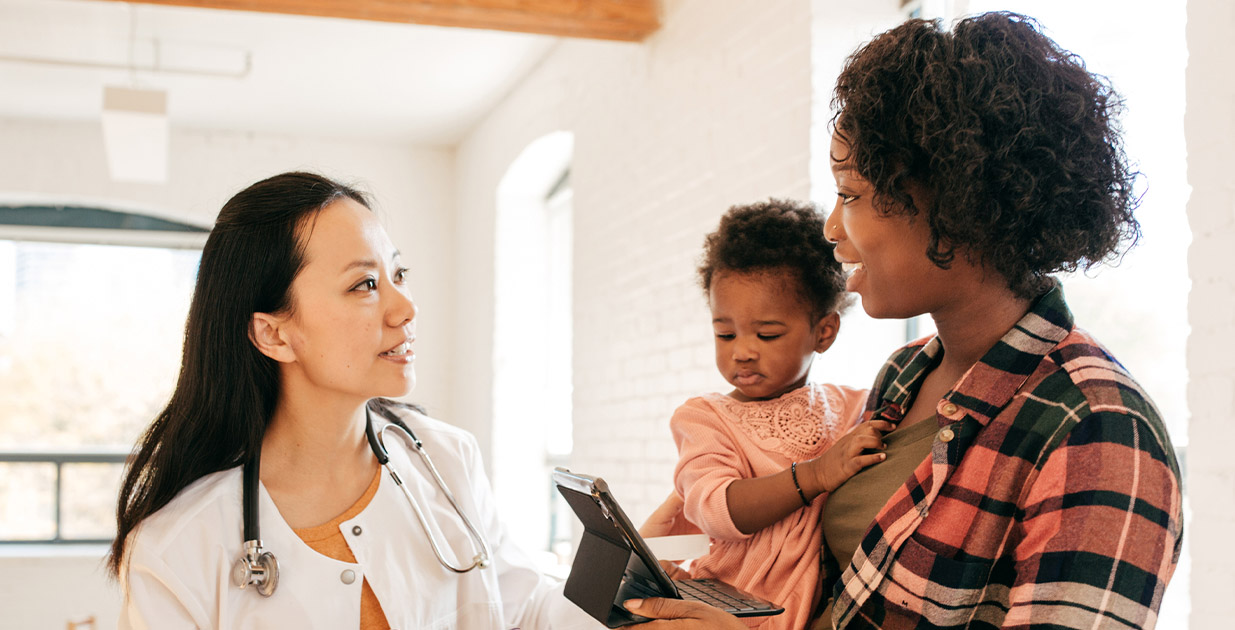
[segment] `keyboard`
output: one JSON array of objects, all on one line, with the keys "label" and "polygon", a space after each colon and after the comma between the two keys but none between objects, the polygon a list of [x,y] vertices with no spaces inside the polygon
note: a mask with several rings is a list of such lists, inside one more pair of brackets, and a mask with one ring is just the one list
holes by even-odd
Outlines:
[{"label": "keyboard", "polygon": [[674,581],[683,599],[700,601],[732,613],[742,613],[746,615],[757,615],[764,611],[770,614],[774,610],[780,611],[777,607],[728,585],[713,579],[687,579]]}]

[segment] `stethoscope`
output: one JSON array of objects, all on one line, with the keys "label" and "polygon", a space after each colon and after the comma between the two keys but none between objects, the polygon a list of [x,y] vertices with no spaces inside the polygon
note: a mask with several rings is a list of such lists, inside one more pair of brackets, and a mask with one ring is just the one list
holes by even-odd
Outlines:
[{"label": "stethoscope", "polygon": [[[490,566],[490,549],[480,533],[460,507],[426,452],[423,444],[409,428],[395,418],[387,414],[385,409],[379,409],[391,422],[379,430],[375,430],[369,408],[366,404],[366,435],[372,451],[381,466],[385,468],[407,499],[426,534],[439,563],[448,570],[459,574]],[[384,432],[395,427],[409,439],[444,494],[460,517],[472,541],[475,554],[470,564],[462,567],[456,566],[446,559],[424,513],[391,464],[388,452],[384,445]],[[253,584],[260,595],[270,597],[277,588],[280,571],[278,561],[272,552],[263,549],[259,533],[258,494],[260,455],[256,455],[245,463],[243,470],[243,518],[244,552],[232,568],[232,583],[241,589]]]}]

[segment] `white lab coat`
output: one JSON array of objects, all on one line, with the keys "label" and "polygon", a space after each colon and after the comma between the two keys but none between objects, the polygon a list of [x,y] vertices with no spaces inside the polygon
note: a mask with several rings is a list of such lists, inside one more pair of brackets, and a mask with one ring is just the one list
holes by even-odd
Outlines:
[{"label": "white lab coat", "polygon": [[[373,500],[358,516],[339,525],[357,563],[344,563],[321,555],[302,542],[282,518],[263,485],[259,492],[260,533],[264,549],[275,553],[281,570],[277,590],[269,599],[249,587],[243,591],[230,584],[230,569],[242,552],[242,472],[240,467],[205,476],[182,491],[173,501],[141,523],[128,540],[131,552],[120,573],[126,596],[119,628],[317,628],[328,629],[359,628],[361,584],[367,578],[392,629],[427,629],[495,630],[501,628],[604,628],[560,595],[562,590],[533,569],[527,557],[506,538],[474,437],[462,430],[410,411],[398,412],[419,437],[452,493],[489,543],[493,557],[493,566],[458,575],[440,566],[406,498],[384,470]],[[458,566],[471,561],[473,545],[459,517],[399,431],[391,429],[384,437],[393,465],[434,526],[447,558]],[[374,422],[386,422],[374,413]]]}]

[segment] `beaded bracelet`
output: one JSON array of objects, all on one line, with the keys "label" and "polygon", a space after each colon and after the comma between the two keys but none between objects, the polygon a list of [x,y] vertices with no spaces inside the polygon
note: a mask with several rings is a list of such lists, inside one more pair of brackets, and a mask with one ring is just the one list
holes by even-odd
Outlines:
[{"label": "beaded bracelet", "polygon": [[798,481],[796,473],[796,467],[797,461],[791,463],[791,474],[794,485],[802,501],[804,506],[809,507],[810,503],[807,499]]}]

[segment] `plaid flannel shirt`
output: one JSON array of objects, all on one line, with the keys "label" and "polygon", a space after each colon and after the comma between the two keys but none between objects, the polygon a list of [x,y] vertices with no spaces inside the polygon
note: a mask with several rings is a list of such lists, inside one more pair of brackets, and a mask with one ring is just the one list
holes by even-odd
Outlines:
[{"label": "plaid flannel shirt", "polygon": [[[825,584],[834,584],[833,624],[843,629],[972,628],[1152,628],[1165,588],[1179,558],[1182,536],[1181,483],[1175,454],[1155,406],[1122,366],[1088,334],[1076,328],[1058,286],[1037,300],[1028,313],[943,397],[936,409],[939,426],[929,455],[879,513],[838,583],[835,564],[825,570]],[[942,349],[937,337],[903,347],[886,362],[870,395],[866,417],[899,421]]]}]

